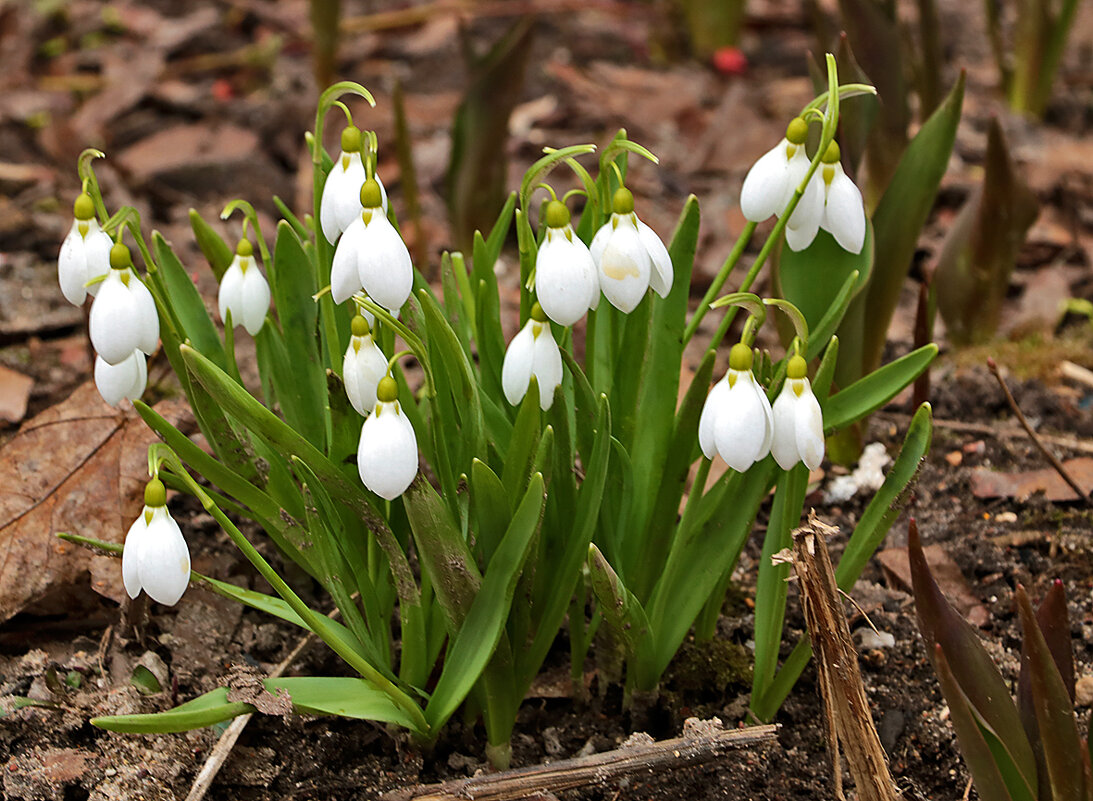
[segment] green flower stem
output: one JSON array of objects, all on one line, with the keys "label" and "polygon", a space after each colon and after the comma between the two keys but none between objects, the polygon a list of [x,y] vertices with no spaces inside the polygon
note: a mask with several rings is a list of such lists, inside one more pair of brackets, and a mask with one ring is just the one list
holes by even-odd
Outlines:
[{"label": "green flower stem", "polygon": [[428,729],[422,710],[390,680],[353,650],[336,638],[325,636],[326,628],[323,616],[316,613],[303,602],[195,480],[191,477],[177,457],[172,454],[164,457],[178,477],[182,479],[207,512],[212,515],[252,565],[307,625],[314,632],[349,665],[378,689],[386,694],[395,704],[406,712],[423,735]]},{"label": "green flower stem", "polygon": [[243,231],[245,236],[246,224],[249,223],[254,230],[259,250],[271,283],[274,283],[274,265],[262,234],[258,217],[252,205],[244,199],[236,199],[231,201],[225,206],[220,215],[221,220],[227,220],[236,209],[241,209],[245,217]]},{"label": "green flower stem", "polygon": [[435,395],[435,386],[426,348],[423,341],[405,325],[399,321],[385,308],[377,304],[369,298],[354,297],[354,301],[360,307],[369,311],[402,338],[421,365],[426,379],[427,390],[430,397]]},{"label": "green flower stem", "polygon": [[224,338],[224,348],[227,361],[227,373],[238,383],[242,386],[242,382],[236,359],[234,337],[234,325],[232,319],[232,312],[228,308],[224,322],[225,329]]},{"label": "green flower stem", "polygon": [[[757,223],[749,221],[738,237],[730,254],[718,272],[686,327],[683,336],[683,341],[685,345],[692,339],[709,308],[709,304],[714,300],[735,267],[755,230]],[[741,291],[746,290],[750,283],[746,281],[741,286]]]},{"label": "green flower stem", "polygon": [[676,531],[677,536],[687,531],[692,523],[698,503],[704,492],[712,462],[703,455],[700,459],[698,468],[688,496],[687,502],[679,525]]},{"label": "green flower stem", "polygon": [[93,201],[101,223],[105,223],[110,217],[101,196],[101,191],[90,161],[95,158],[105,158],[105,153],[95,148],[87,148],[81,152],[77,162],[77,170],[83,189],[89,194]]}]

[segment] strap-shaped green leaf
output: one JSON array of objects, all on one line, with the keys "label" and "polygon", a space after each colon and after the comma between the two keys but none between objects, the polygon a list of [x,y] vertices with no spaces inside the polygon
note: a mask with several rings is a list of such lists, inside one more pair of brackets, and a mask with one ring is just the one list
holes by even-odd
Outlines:
[{"label": "strap-shaped green leaf", "polygon": [[533,461],[541,433],[541,417],[537,378],[533,375],[530,380],[529,387],[520,405],[507,452],[503,454],[503,468],[501,479],[507,493],[513,498],[517,497],[522,493],[530,475]]},{"label": "strap-shaped green leaf", "polygon": [[545,495],[542,476],[537,474],[530,479],[528,488],[514,514],[506,532],[491,559],[480,587],[452,642],[439,680],[426,709],[426,718],[434,731],[444,724],[466,696],[490,660],[501,638],[511,605],[516,584],[540,522]]},{"label": "strap-shaped green leaf", "polygon": [[208,224],[195,209],[191,208],[189,212],[190,223],[197,243],[217,280],[220,281],[234,257],[234,251]]},{"label": "strap-shaped green leaf", "polygon": [[471,508],[476,544],[482,564],[488,564],[501,540],[512,516],[512,512],[507,491],[499,478],[482,460],[474,459],[470,477]]},{"label": "strap-shaped green leaf", "polygon": [[589,545],[587,563],[589,568],[592,588],[605,621],[626,648],[628,656],[633,656],[637,652],[642,641],[652,636],[645,612],[639,601],[628,589],[594,543]]},{"label": "strap-shaped green leaf", "polygon": [[153,235],[153,248],[160,272],[167,288],[170,303],[182,328],[182,336],[222,368],[227,364],[222,343],[202,299],[189,275],[170,246],[157,230]]},{"label": "strap-shaped green leaf", "polygon": [[926,369],[936,356],[938,349],[932,342],[874,371],[827,399],[823,406],[824,429],[826,433],[838,430],[863,418],[883,406],[917,378]]}]

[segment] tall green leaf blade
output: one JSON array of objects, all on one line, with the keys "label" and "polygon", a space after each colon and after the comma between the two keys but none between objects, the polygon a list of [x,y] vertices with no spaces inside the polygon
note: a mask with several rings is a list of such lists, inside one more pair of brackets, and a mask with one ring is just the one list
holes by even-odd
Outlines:
[{"label": "tall green leaf blade", "polygon": [[205,221],[196,210],[191,208],[189,212],[189,219],[198,245],[218,281],[220,281],[234,257],[234,249],[227,244]]},{"label": "tall green leaf blade", "polygon": [[169,245],[157,230],[153,235],[153,248],[158,266],[167,287],[170,303],[184,330],[183,335],[199,350],[221,367],[227,365],[223,346],[202,299],[189,275]]},{"label": "tall green leaf blade", "polygon": [[932,342],[874,371],[832,396],[822,405],[825,432],[835,431],[861,419],[883,406],[917,378],[930,365],[939,350]]},{"label": "tall green leaf blade", "polygon": [[512,515],[508,494],[502,482],[490,468],[478,458],[472,462],[472,468],[470,477],[471,505],[477,547],[483,564],[488,564],[496,548],[501,541]]},{"label": "tall green leaf blade", "polygon": [[595,544],[589,544],[588,560],[592,587],[605,621],[625,646],[629,655],[633,655],[638,649],[640,644],[651,636],[649,625],[645,612],[637,598],[627,590],[622,581]]},{"label": "tall green leaf blade", "polygon": [[530,479],[528,488],[514,514],[507,530],[490,562],[480,587],[450,647],[443,671],[426,709],[426,716],[432,730],[442,726],[466,696],[490,660],[501,638],[510,609],[516,584],[540,522],[545,497],[542,476],[537,474]]}]

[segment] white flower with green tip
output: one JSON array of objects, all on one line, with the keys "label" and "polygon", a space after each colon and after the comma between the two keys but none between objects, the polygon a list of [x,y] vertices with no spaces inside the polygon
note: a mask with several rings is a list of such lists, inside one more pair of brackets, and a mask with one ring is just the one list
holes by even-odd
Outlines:
[{"label": "white flower with green tip", "polygon": [[409,420],[402,411],[397,397],[398,391],[396,382],[390,376],[386,376],[378,383],[376,408],[363,424],[358,447],[357,460],[358,471],[364,486],[377,495],[391,501],[403,494],[410,485],[418,472],[418,455],[415,432]]},{"label": "white flower with green tip", "polygon": [[573,231],[568,210],[562,202],[553,199],[547,205],[545,212],[546,233],[537,254],[535,269],[535,292],[545,314],[558,325],[571,326],[581,319],[589,309],[597,308],[599,297],[599,285],[596,266],[589,250]]},{"label": "white flower with green tip", "polygon": [[191,562],[188,548],[178,524],[174,521],[166,507],[166,491],[159,479],[152,479],[145,488],[145,505],[140,515],[130,528],[125,539],[122,560],[123,583],[129,597],[135,599],[143,589],[154,601],[170,606],[178,602],[189,583]]},{"label": "white flower with green tip", "polygon": [[238,244],[235,256],[221,279],[218,296],[218,308],[221,319],[226,323],[230,311],[233,327],[243,326],[251,336],[256,336],[264,324],[271,300],[270,288],[253,255],[253,245],[244,238]]},{"label": "white flower with green tip", "polygon": [[821,407],[811,388],[807,375],[807,364],[802,356],[796,355],[789,360],[786,379],[782,389],[773,405],[773,437],[771,445],[771,452],[779,466],[786,471],[792,468],[801,461],[811,470],[817,469],[823,460],[825,445]]},{"label": "white flower with green tip", "polygon": [[159,321],[155,302],[150,292],[133,271],[129,248],[118,242],[111,249],[110,259],[111,267],[101,285],[92,305],[89,317],[89,334],[94,350],[108,364],[115,365],[130,357],[135,349],[151,356],[157,347],[159,336]]},{"label": "white flower with green tip", "polygon": [[624,313],[629,313],[639,304],[650,287],[662,297],[667,297],[673,282],[672,263],[664,244],[651,228],[640,221],[634,212],[633,195],[627,188],[621,186],[614,194],[612,215],[596,234],[590,246],[590,252],[597,267],[599,285],[609,302]]},{"label": "white flower with green tip", "polygon": [[532,375],[537,379],[540,407],[544,412],[552,407],[555,389],[561,384],[563,376],[562,359],[550,326],[540,304],[536,303],[526,324],[510,343],[505,355],[502,367],[502,387],[507,400],[512,405],[519,405],[528,391]]},{"label": "white flower with green tip", "polygon": [[739,342],[730,351],[730,367],[725,376],[711,391],[704,406],[699,423],[699,439],[704,455],[712,459],[714,454],[719,454],[730,467],[739,472],[744,472],[770,452],[773,430],[772,410],[765,393],[751,371],[753,356],[751,348]]},{"label": "white flower with green tip", "polygon": [[[320,223],[324,236],[332,245],[338,238],[361,213],[363,209],[360,197],[360,190],[367,177],[362,155],[362,135],[359,129],[351,125],[344,129],[341,136],[341,152],[328,173],[320,201]],[[385,214],[387,209],[387,196],[381,181],[377,178],[382,200],[381,204]]]},{"label": "white flower with green tip", "polygon": [[413,265],[407,248],[397,231],[387,218],[383,207],[380,186],[374,178],[363,183],[360,193],[363,209],[348,227],[338,243],[334,256],[331,273],[331,292],[334,302],[340,304],[362,289],[375,302],[395,312],[406,303],[413,286]]},{"label": "white flower with green tip", "polygon": [[376,404],[378,385],[387,373],[388,361],[376,343],[370,329],[369,323],[365,316],[358,314],[353,319],[351,325],[352,334],[349,345],[343,359],[342,374],[347,396],[352,406],[360,415],[365,416],[372,412]]},{"label": "white flower with green tip", "polygon": [[78,306],[83,304],[88,294],[95,296],[99,290],[97,279],[106,275],[110,268],[110,251],[113,243],[109,236],[100,226],[96,218],[93,201],[87,193],[80,193],[74,205],[74,218],[72,226],[61,247],[58,259],[58,279],[64,297],[72,304]]},{"label": "white flower with green tip", "polygon": [[94,381],[103,400],[111,406],[118,407],[123,400],[133,401],[141,397],[145,390],[147,382],[146,356],[139,350],[134,350],[129,357],[114,365],[110,365],[100,356],[96,356],[94,370]]}]

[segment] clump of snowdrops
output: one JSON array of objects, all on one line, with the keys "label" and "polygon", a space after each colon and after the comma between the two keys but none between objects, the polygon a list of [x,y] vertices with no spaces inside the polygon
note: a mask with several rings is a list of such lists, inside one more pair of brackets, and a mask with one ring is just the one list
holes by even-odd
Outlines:
[{"label": "clump of snowdrops", "polygon": [[[626,182],[629,158],[657,159],[621,131],[600,152],[595,177],[581,164],[594,145],[549,149],[527,172],[489,232],[476,234],[472,253],[444,253],[439,288],[425,282],[409,256],[376,169],[377,138],[355,126],[343,96],[371,97],[363,86],[344,81],[322,94],[310,143],[314,164],[314,208],[301,219],[276,199],[283,218],[268,241],[249,203],[233,200],[222,216],[241,210],[243,222],[234,248],[192,212],[193,233],[220,283],[216,323],[170,244],[156,232],[148,243],[133,209],[107,214],[87,154],[78,162],[84,188],[58,265],[65,296],[78,304],[90,293],[96,383],[108,403],[130,402],[162,441],[151,448],[145,509],[119,548],[126,590],[173,605],[191,581],[317,634],[345,663],[352,676],[267,679],[268,690],[286,692],[296,710],[384,721],[430,743],[458,708],[483,719],[490,761],[505,766],[517,710],[567,618],[573,663],[579,670],[598,628],[624,652],[626,690],[653,690],[691,627],[709,637],[728,582],[763,500],[775,490],[764,554],[779,552],[800,520],[810,473],[823,461],[825,435],[853,423],[887,402],[927,367],[937,349],[918,350],[835,392],[831,382],[840,344],[833,334],[860,284],[852,273],[813,325],[790,302],[748,292],[770,252],[781,242],[807,255],[819,235],[871,263],[869,225],[859,191],[841,169],[835,135],[840,103],[872,87],[839,84],[829,56],[828,89],[788,122],[786,137],[755,165],[744,184],[741,202],[749,219],[778,219],[738,289],[717,299],[756,227],[749,224],[700,307],[687,317],[699,223],[699,203],[690,196],[670,238],[648,228]],[[166,508],[167,488],[197,497],[273,591],[262,593],[192,572],[184,536]],[[775,672],[786,597],[784,568],[764,559],[756,597],[754,710],[772,716],[807,661],[807,650]],[[850,540],[839,580],[851,584],[892,523],[893,512],[930,440],[929,407],[917,412],[895,466]],[[172,732],[210,725],[253,710],[221,688],[163,713],[96,718],[102,728],[126,732]],[[144,403],[147,357],[159,349],[171,364],[212,453],[205,451]],[[237,526],[245,518],[327,592],[339,619],[307,605]],[[515,224],[521,283],[518,334],[506,344],[495,265]],[[683,349],[711,308],[725,316],[679,401]],[[255,395],[241,382],[234,352],[240,328],[254,339],[261,382]],[[794,331],[777,354],[756,349],[755,334],[774,314],[785,316]],[[333,108],[346,114],[340,153],[329,155],[322,146],[324,121]],[[728,353],[728,369],[710,389],[717,354],[739,312],[747,317]],[[558,166],[574,171],[583,189],[559,197],[546,179]],[[145,270],[134,266],[126,240],[138,247]],[[715,455],[731,468],[710,480]]]}]

